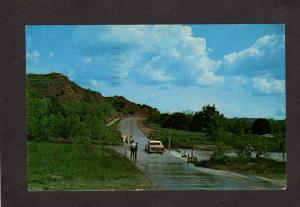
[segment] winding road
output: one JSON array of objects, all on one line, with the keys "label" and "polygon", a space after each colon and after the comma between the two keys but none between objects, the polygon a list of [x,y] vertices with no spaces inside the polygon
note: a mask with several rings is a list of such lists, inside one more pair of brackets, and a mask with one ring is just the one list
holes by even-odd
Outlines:
[{"label": "winding road", "polygon": [[[189,164],[178,156],[171,152],[167,152],[163,154],[149,154],[144,151],[144,147],[148,140],[141,130],[138,127],[137,122],[138,118],[128,118],[121,120],[118,127],[123,137],[128,136],[133,136],[134,141],[138,143],[139,148],[138,149],[136,165],[150,181],[152,190],[186,190],[209,189],[283,189],[286,185],[275,181],[265,179],[254,176],[248,176],[230,172],[216,170],[194,166],[193,164]],[[125,154],[125,147],[114,148],[120,153]],[[127,151],[127,158],[129,159],[129,152]]]}]

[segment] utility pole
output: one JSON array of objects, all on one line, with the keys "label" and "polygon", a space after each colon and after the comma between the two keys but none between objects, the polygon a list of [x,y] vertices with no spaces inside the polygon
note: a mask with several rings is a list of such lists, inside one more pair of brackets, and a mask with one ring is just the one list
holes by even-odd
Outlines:
[{"label": "utility pole", "polygon": [[170,153],[171,146],[172,134],[172,129],[169,129],[169,141],[168,146],[169,144],[168,149]]}]

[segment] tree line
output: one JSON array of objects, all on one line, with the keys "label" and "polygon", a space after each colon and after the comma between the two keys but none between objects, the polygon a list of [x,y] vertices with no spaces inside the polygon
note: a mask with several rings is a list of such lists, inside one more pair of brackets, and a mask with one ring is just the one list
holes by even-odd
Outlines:
[{"label": "tree line", "polygon": [[217,130],[217,129],[222,128],[228,131],[239,135],[242,134],[248,134],[250,133],[260,135],[273,133],[282,135],[285,134],[285,125],[284,120],[270,120],[262,118],[255,119],[239,118],[235,118],[229,119],[224,117],[224,115],[217,110],[215,105],[205,105],[202,110],[194,113],[190,112],[161,113],[158,111],[153,112],[148,119],[151,122],[158,123],[164,128],[171,128],[179,130],[198,131],[202,131],[211,134]]},{"label": "tree line", "polygon": [[[240,150],[241,153],[250,150],[247,148],[253,148],[254,150],[263,152],[270,151],[276,151],[281,152],[285,151],[285,120],[276,120],[261,118],[254,119],[246,118],[227,118],[216,109],[215,105],[206,105],[199,111],[193,113],[191,112],[185,112],[165,113],[153,112],[149,117],[147,121],[160,124],[161,127],[166,128],[170,128],[180,130],[206,132],[209,136],[209,140],[231,146]],[[262,137],[261,135],[267,135]]]}]

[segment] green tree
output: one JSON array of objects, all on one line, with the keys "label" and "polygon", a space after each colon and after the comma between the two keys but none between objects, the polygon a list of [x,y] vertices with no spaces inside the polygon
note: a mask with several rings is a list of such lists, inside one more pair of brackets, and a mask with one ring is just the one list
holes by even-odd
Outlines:
[{"label": "green tree", "polygon": [[240,119],[237,119],[234,124],[232,128],[232,132],[238,135],[244,134],[248,132],[251,128],[251,123],[248,121]]},{"label": "green tree", "polygon": [[172,113],[169,117],[170,127],[175,129],[182,130],[189,130],[189,126],[191,121],[191,118],[187,115],[183,113],[179,112],[174,112],[176,113]]},{"label": "green tree", "polygon": [[270,125],[268,120],[263,118],[258,118],[260,119],[256,119],[253,123],[252,128],[252,133],[254,134],[261,135],[265,134],[269,134],[271,131]]},{"label": "green tree", "polygon": [[270,125],[272,133],[273,134],[283,136],[285,136],[286,131],[286,127],[285,120],[270,120]]},{"label": "green tree", "polygon": [[55,136],[51,127],[50,126],[49,116],[47,115],[43,116],[42,116],[39,123],[39,139],[43,140],[47,140],[51,137],[54,137]]},{"label": "green tree", "polygon": [[171,116],[167,113],[164,113],[160,115],[160,125],[164,128],[170,128],[171,126],[169,117]]},{"label": "green tree", "polygon": [[56,114],[65,115],[65,112],[62,102],[56,98],[52,98],[50,99],[49,114]]},{"label": "green tree", "polygon": [[148,120],[149,122],[158,123],[160,122],[160,112],[157,110],[156,110],[152,112],[151,113],[148,118]]},{"label": "green tree", "polygon": [[205,131],[211,134],[220,127],[224,124],[224,115],[219,112],[216,108],[215,105],[209,106],[211,105],[207,105],[203,107],[202,111],[198,112],[195,113],[192,119],[191,129],[195,131]]}]

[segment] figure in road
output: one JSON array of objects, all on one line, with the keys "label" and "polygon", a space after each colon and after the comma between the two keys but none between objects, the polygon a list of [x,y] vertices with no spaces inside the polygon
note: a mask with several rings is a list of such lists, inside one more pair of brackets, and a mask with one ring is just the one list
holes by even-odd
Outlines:
[{"label": "figure in road", "polygon": [[136,143],[134,143],[133,139],[132,142],[130,146],[130,159],[133,159],[135,156],[135,149],[137,148]]}]

